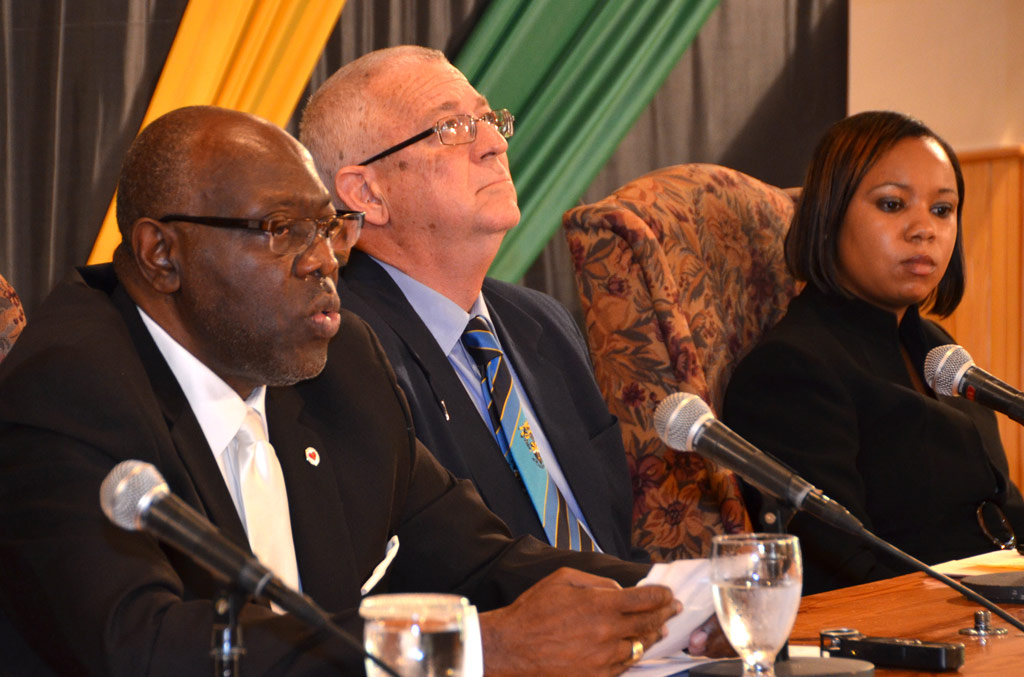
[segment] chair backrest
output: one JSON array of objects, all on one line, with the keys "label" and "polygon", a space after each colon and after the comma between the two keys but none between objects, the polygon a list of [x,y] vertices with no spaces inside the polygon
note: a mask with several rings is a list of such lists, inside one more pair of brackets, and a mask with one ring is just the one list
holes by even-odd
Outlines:
[{"label": "chair backrest", "polygon": [[4,359],[25,326],[25,317],[22,305],[14,289],[4,278],[0,275],[0,362]]},{"label": "chair backrest", "polygon": [[799,190],[781,190],[734,170],[702,163],[666,167],[630,182],[602,200],[566,211],[563,219],[583,309],[597,379],[611,411],[620,419],[634,482],[634,543],[648,550],[655,560],[708,555],[712,535],[751,529],[735,476],[693,453],[671,451],[658,439],[652,424],[654,408],[666,395],[682,390],[700,395],[716,412],[721,409],[726,383],[736,363],[780,319],[797,288],[785,267],[782,245]]}]

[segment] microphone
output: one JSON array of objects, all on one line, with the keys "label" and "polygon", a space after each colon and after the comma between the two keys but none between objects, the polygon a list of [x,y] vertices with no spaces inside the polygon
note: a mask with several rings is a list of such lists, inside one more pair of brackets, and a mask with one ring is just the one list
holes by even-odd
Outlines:
[{"label": "microphone", "polygon": [[715,418],[706,403],[694,394],[679,392],[668,396],[657,406],[654,416],[654,426],[660,438],[671,448],[700,453],[739,475],[760,491],[798,510],[802,510],[835,527],[856,534],[865,530],[861,522],[845,508],[825,495],[821,491],[776,460],[755,447]]},{"label": "microphone", "polygon": [[115,466],[101,483],[100,500],[103,512],[115,525],[130,531],[144,530],[184,552],[217,577],[254,596],[263,597],[318,630],[326,628],[356,651],[372,660],[389,675],[396,675],[393,669],[365,650],[362,644],[336,626],[325,612],[307,596],[290,588],[256,558],[230,541],[220,530],[169,490],[168,485],[158,470],[151,464],[136,460],[126,460]]},{"label": "microphone", "polygon": [[927,354],[924,364],[924,373],[929,386],[938,394],[949,396],[960,396],[983,405],[1006,415],[1017,423],[1024,423],[1024,394],[985,371],[977,367],[968,352],[961,346],[952,343],[932,348]]},{"label": "microphone", "polygon": [[257,597],[264,597],[285,610],[319,627],[325,621],[311,600],[288,587],[254,557],[233,543],[205,518],[171,492],[163,477],[153,465],[135,460],[126,460],[114,467],[103,481],[100,490],[100,500],[103,511],[114,524],[130,531],[145,530],[193,557],[197,562],[216,576]]}]

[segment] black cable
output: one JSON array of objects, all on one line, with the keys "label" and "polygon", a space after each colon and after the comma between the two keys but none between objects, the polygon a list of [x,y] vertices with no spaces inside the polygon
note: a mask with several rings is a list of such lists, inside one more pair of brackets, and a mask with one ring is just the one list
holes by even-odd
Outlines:
[{"label": "black cable", "polygon": [[1024,632],[1024,623],[983,596],[951,578],[939,572],[877,536],[862,526],[859,531],[849,530],[855,535],[859,536],[875,547],[894,556],[918,570],[943,583],[973,601],[981,605],[1009,623],[1015,628]]}]

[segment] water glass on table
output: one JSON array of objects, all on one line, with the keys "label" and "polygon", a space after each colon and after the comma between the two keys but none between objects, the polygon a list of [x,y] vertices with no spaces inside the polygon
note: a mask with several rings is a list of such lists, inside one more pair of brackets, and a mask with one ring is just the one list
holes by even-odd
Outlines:
[{"label": "water glass on table", "polygon": [[[386,594],[367,597],[361,603],[359,612],[364,620],[364,644],[366,651],[375,656],[404,677],[463,677],[466,672],[466,616],[470,605],[466,599],[457,595],[415,593],[411,594]],[[365,659],[365,667],[368,677],[382,677],[386,674],[371,659]]]},{"label": "water glass on table", "polygon": [[774,677],[774,658],[787,640],[795,620],[800,601],[802,582],[802,563],[798,540],[795,536],[772,534],[732,534],[713,537],[710,564],[710,576],[716,613],[725,636],[743,661],[743,676]]}]

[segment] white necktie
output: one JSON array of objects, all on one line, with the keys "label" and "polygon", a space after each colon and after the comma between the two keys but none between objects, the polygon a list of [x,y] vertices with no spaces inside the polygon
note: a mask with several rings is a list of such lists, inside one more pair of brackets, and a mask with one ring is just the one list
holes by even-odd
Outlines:
[{"label": "white necktie", "polygon": [[298,572],[290,522],[290,516],[284,478],[276,453],[264,434],[262,422],[258,412],[249,407],[246,417],[234,439],[237,467],[241,488],[247,533],[251,548],[256,557],[290,587],[298,590]]}]

